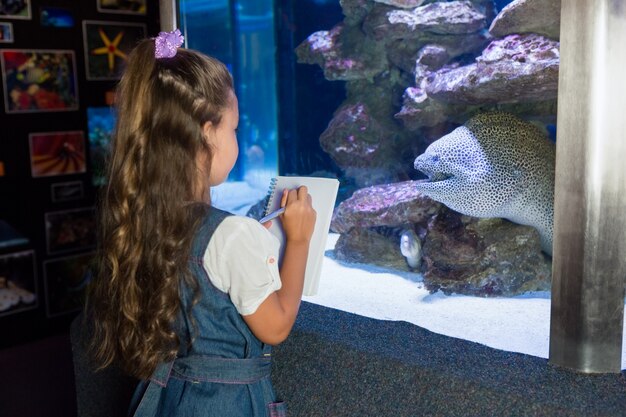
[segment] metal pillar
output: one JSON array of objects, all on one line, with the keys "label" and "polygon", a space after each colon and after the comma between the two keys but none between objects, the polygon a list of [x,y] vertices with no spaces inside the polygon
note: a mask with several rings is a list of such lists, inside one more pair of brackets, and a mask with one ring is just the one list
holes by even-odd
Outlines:
[{"label": "metal pillar", "polygon": [[624,309],[624,289],[626,274],[626,78],[623,74],[626,67],[626,0],[564,0],[562,4],[555,195],[552,301],[549,363],[588,373],[620,373]]},{"label": "metal pillar", "polygon": [[175,30],[177,27],[177,0],[159,0],[160,21],[160,25],[161,31],[165,31],[169,32]]}]

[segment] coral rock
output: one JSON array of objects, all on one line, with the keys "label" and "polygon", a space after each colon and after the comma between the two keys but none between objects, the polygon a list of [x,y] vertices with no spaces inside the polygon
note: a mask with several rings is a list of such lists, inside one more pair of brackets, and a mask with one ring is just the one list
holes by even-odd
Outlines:
[{"label": "coral rock", "polygon": [[410,131],[416,131],[425,127],[434,127],[445,122],[456,124],[462,124],[476,114],[489,111],[500,111],[515,114],[523,118],[536,122],[541,125],[556,123],[557,102],[556,98],[540,102],[506,103],[495,103],[479,105],[457,104],[444,103],[429,97],[423,90],[410,86],[404,93],[402,109],[394,116],[403,122],[404,127]]},{"label": "coral rock", "polygon": [[451,2],[436,2],[410,10],[402,10],[380,5],[374,7],[363,23],[363,31],[377,39],[407,39],[420,38],[423,32],[458,35],[478,32],[486,27],[486,16],[478,11],[470,1],[453,1]]},{"label": "coral rock", "polygon": [[353,26],[359,25],[367,15],[375,4],[373,0],[340,0],[339,2],[342,8],[342,11],[345,17],[344,22],[346,25]]},{"label": "coral rock", "polygon": [[549,290],[551,277],[551,260],[541,252],[539,233],[532,227],[517,225],[502,219],[479,219],[462,215],[444,208],[429,227],[429,231],[423,246],[422,270],[426,287],[433,292],[440,290],[447,294],[455,293],[482,296],[509,296],[536,290]]},{"label": "coral rock", "polygon": [[349,232],[340,236],[337,242],[333,253],[338,260],[350,263],[359,263],[374,264],[379,266],[393,268],[399,270],[408,270],[407,262],[405,258],[401,253],[399,243],[399,239],[393,239],[368,229],[354,229]]},{"label": "coral rock", "polygon": [[415,181],[406,181],[404,182],[373,186],[357,190],[352,196],[341,203],[335,210],[331,224],[331,230],[341,233],[346,233],[354,228],[364,228],[382,226],[396,227],[410,223],[422,223],[427,221],[442,208],[440,204],[416,192]]},{"label": "coral rock", "polygon": [[[388,43],[387,48],[387,57],[392,64],[400,68],[407,73],[414,73],[416,62],[419,58],[422,50],[433,47],[444,48],[449,60],[453,59],[462,55],[469,54],[473,56],[479,54],[488,43],[490,39],[487,34],[480,32],[467,35],[439,35],[426,32],[423,32],[419,38],[412,39],[408,42],[404,40],[395,40]],[[430,64],[432,70],[438,69],[434,65]]]},{"label": "coral rock", "polygon": [[401,8],[409,9],[417,7],[423,4],[425,0],[373,0],[374,2],[388,5],[396,7]]},{"label": "coral rock", "polygon": [[387,63],[383,44],[366,38],[359,28],[341,24],[328,31],[319,31],[312,34],[295,49],[299,63],[318,64],[323,68],[325,78],[329,80],[348,80],[369,79],[382,72],[387,68]]},{"label": "coral rock", "polygon": [[425,88],[428,97],[449,103],[481,104],[490,103],[510,103],[536,101],[543,101],[557,98],[559,59],[559,43],[537,34],[527,34],[525,35],[510,35],[503,39],[493,41],[476,60],[476,63],[450,70],[436,72]]},{"label": "coral rock", "polygon": [[351,105],[344,105],[337,110],[334,117],[320,137],[320,143],[322,147],[340,167],[391,167],[396,150],[394,144],[393,133],[389,132],[380,122],[373,117],[365,104],[359,103]]},{"label": "coral rock", "polygon": [[503,8],[493,21],[489,29],[490,34],[495,37],[503,37],[510,34],[531,33],[541,34],[553,39],[559,40],[561,0],[555,0],[550,1],[540,0],[515,0]]}]

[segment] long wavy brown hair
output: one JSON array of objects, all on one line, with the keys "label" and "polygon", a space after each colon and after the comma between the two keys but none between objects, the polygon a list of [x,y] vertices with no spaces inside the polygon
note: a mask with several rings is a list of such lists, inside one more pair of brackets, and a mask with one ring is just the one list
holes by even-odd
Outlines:
[{"label": "long wavy brown hair", "polygon": [[93,332],[89,350],[99,369],[114,364],[130,375],[143,379],[148,378],[160,362],[173,359],[181,342],[173,327],[181,308],[180,293],[181,285],[189,285],[196,293],[199,288],[186,267],[193,237],[198,221],[186,203],[203,199],[208,202],[208,166],[197,166],[198,155],[203,152],[209,162],[212,154],[203,133],[205,122],[218,126],[223,113],[230,103],[233,86],[231,75],[222,63],[197,52],[180,48],[175,57],[156,60],[154,56],[154,41],[146,38],[129,55],[127,66],[116,91],[117,122],[107,165],[107,182],[99,197],[98,249],[94,266],[94,279],[88,293],[86,310]]}]

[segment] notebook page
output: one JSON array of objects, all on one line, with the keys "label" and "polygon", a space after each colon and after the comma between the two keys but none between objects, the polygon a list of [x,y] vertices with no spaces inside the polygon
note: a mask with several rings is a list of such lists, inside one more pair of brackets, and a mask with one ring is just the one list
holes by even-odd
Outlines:
[{"label": "notebook page", "polygon": [[[280,208],[280,200],[284,189],[293,189],[303,185],[307,186],[309,193],[312,198],[312,204],[317,214],[315,228],[311,238],[306,268],[303,294],[309,296],[317,293],[327,238],[338,189],[339,181],[334,179],[315,177],[303,177],[277,176],[272,185],[270,200],[267,205],[265,215]],[[269,231],[279,238],[281,245],[279,261],[281,263],[284,249],[285,236],[280,220],[274,219]]]}]

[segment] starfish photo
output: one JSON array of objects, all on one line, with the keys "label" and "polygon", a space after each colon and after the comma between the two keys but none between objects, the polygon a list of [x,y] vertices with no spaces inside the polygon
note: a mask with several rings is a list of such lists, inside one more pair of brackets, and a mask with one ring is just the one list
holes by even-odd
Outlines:
[{"label": "starfish photo", "polygon": [[127,59],[128,55],[140,39],[146,38],[146,24],[97,21],[84,20],[83,25],[83,37],[87,80],[113,80],[118,79]]},{"label": "starfish photo", "polygon": [[104,44],[102,47],[96,48],[91,51],[92,55],[102,55],[106,54],[108,58],[108,63],[109,71],[113,72],[115,65],[115,55],[125,60],[127,59],[127,55],[118,48],[118,46],[124,35],[124,31],[123,30],[118,33],[112,41],[108,37],[102,28],[98,28],[98,32]]}]

